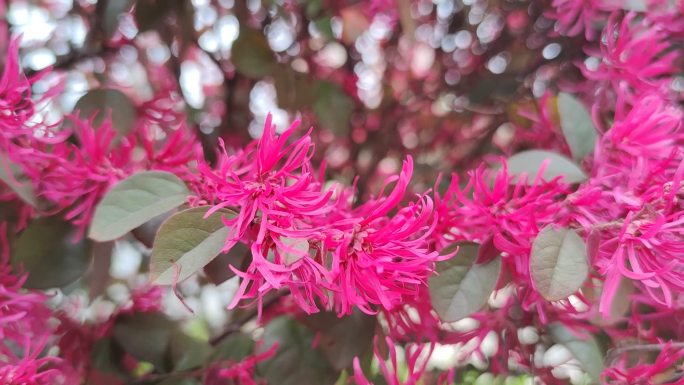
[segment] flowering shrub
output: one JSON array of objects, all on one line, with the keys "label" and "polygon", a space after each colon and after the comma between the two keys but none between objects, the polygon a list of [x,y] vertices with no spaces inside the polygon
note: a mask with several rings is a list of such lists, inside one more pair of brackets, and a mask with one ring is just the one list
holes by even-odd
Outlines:
[{"label": "flowering shrub", "polygon": [[682,0],[425,1],[112,1],[15,1],[0,4],[3,57],[0,89],[0,384],[457,384],[466,383],[621,384],[684,384],[684,18]]}]

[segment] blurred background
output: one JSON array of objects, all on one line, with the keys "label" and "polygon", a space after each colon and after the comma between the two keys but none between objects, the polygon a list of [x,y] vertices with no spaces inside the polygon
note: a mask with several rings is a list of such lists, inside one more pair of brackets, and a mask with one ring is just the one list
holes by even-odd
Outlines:
[{"label": "blurred background", "polygon": [[[208,160],[215,158],[219,138],[235,149],[260,136],[267,113],[272,113],[277,128],[284,131],[294,119],[302,119],[301,131],[313,126],[317,161],[327,163],[328,179],[350,183],[357,177],[360,196],[375,192],[383,177],[398,172],[406,155],[415,156],[414,190],[423,192],[432,187],[439,174],[464,173],[490,156],[505,155],[529,147],[541,148],[558,145],[557,113],[553,98],[559,87],[558,74],[570,85],[579,78],[578,61],[587,57],[581,48],[584,37],[559,36],[551,17],[544,14],[551,1],[539,0],[119,0],[13,0],[0,2],[0,46],[5,53],[12,36],[20,36],[20,62],[29,76],[43,76],[33,89],[37,97],[58,92],[57,98],[44,98],[34,119],[57,124],[64,115],[76,111],[85,117],[99,110],[111,112],[115,129],[125,133],[142,120],[161,134],[185,124],[200,137]],[[129,288],[145,283],[148,253],[145,240],[154,235],[138,233],[135,239],[116,241],[111,260],[107,282],[102,283],[106,296],[90,304],[85,317],[101,314],[129,297]],[[197,276],[181,284],[180,291],[195,313],[189,329],[201,336],[218,332],[233,315],[225,310],[236,284],[235,278],[218,285],[205,285],[206,277]],[[447,368],[459,357],[454,346],[438,347],[430,365]],[[188,318],[189,313],[172,292],[167,294],[166,311],[175,318]],[[54,301],[79,298],[86,304],[88,295],[77,283],[54,296]],[[560,376],[582,382],[582,372],[571,364]],[[506,383],[532,383],[530,378],[519,377]],[[486,369],[486,362],[474,362],[475,367]],[[568,358],[567,350],[553,353]]]},{"label": "blurred background", "polygon": [[[547,1],[421,0],[310,0],[257,0],[241,1],[219,0],[11,0],[0,9],[0,18],[6,20],[0,33],[0,45],[7,45],[10,34],[21,36],[22,65],[32,74],[49,67],[54,70],[34,90],[39,93],[63,86],[63,94],[40,111],[44,119],[56,121],[76,107],[83,112],[112,108],[116,127],[124,130],[138,118],[187,119],[188,124],[201,136],[206,149],[214,149],[218,137],[237,147],[260,135],[267,112],[271,112],[278,127],[284,130],[295,117],[303,120],[303,129],[314,126],[319,157],[326,159],[332,177],[349,181],[358,174],[363,194],[374,177],[396,172],[407,152],[416,155],[422,183],[431,184],[437,173],[464,170],[479,162],[482,154],[525,146],[525,130],[531,127],[519,112],[534,111],[540,97],[555,87],[559,72],[569,82],[578,71],[573,61],[583,56],[580,45],[554,33],[554,22],[543,14]],[[106,88],[121,91],[88,96],[88,90]],[[158,121],[160,125],[172,125],[173,121]]]}]

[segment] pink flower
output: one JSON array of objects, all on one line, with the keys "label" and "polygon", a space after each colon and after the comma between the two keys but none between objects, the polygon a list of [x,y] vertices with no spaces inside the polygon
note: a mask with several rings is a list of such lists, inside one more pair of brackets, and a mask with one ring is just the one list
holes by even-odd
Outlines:
[{"label": "pink flower", "polygon": [[616,95],[631,104],[635,104],[635,98],[643,93],[656,91],[664,94],[668,93],[674,75],[678,73],[679,69],[676,63],[681,54],[676,50],[671,50],[671,40],[667,33],[660,24],[652,24],[646,19],[638,20],[635,13],[629,13],[620,21],[618,12],[611,16],[603,33],[604,44],[601,44],[601,52],[593,54],[600,59],[595,67],[585,64],[581,66],[582,73],[588,79],[598,83],[601,87],[598,92],[611,95],[611,104],[615,102]]},{"label": "pink flower", "polygon": [[[68,131],[58,132],[54,130],[55,126],[47,126],[39,122],[30,122],[36,112],[36,102],[32,98],[31,85],[49,73],[47,71],[43,71],[29,79],[22,72],[18,58],[20,40],[16,38],[10,40],[4,63],[4,70],[0,79],[0,136],[5,140],[18,138],[43,141],[52,143],[64,140],[68,135]],[[59,86],[41,97],[38,101],[45,100],[59,91]]]},{"label": "pink flower", "polygon": [[532,242],[543,226],[549,223],[565,221],[563,198],[570,192],[569,187],[558,178],[551,181],[542,181],[542,170],[531,184],[527,182],[527,177],[517,178],[509,174],[504,160],[499,171],[490,169],[483,165],[469,173],[467,183],[464,187],[459,187],[460,181],[454,174],[451,184],[444,197],[440,201],[440,227],[446,231],[437,242],[443,247],[457,241],[470,241],[481,243],[491,237],[496,248],[503,253],[504,262],[518,284],[529,284],[529,258]]},{"label": "pink flower", "polygon": [[608,314],[613,297],[623,276],[641,283],[654,301],[672,307],[673,300],[684,288],[682,270],[683,266],[679,256],[683,253],[684,221],[681,199],[684,170],[684,152],[680,149],[684,142],[681,111],[670,105],[658,94],[648,94],[640,99],[629,111],[617,111],[613,126],[603,135],[595,151],[592,180],[572,195],[570,199],[574,220],[590,232],[597,234],[599,244],[593,263],[606,280],[600,306],[602,312]]},{"label": "pink flower", "polygon": [[552,5],[553,11],[547,12],[546,16],[556,20],[557,24],[556,28],[560,33],[570,36],[576,36],[584,33],[586,40],[594,40],[598,35],[598,31],[602,28],[602,23],[605,19],[610,11],[619,9],[619,4],[615,5],[608,1],[602,0],[553,0]]},{"label": "pink flower", "polygon": [[114,144],[117,133],[107,118],[98,129],[93,126],[93,119],[83,120],[74,117],[71,120],[78,145],[66,142],[54,146],[37,155],[38,161],[28,164],[29,172],[43,197],[54,204],[57,210],[65,210],[65,217],[80,229],[79,238],[90,223],[96,205],[113,184],[129,175],[134,170],[131,158],[135,144],[128,138],[122,138],[118,143]]},{"label": "pink flower", "polygon": [[118,133],[109,119],[105,119],[98,127],[94,127],[94,116],[87,120],[71,116],[68,121],[72,124],[74,143],[65,141],[49,145],[35,144],[30,148],[16,150],[17,156],[26,173],[33,181],[40,195],[54,206],[50,211],[51,215],[62,211],[65,218],[73,223],[79,230],[77,237],[81,236],[91,221],[96,205],[113,185],[136,172],[143,170],[163,170],[172,172],[189,183],[197,180],[191,171],[192,165],[202,154],[201,147],[194,136],[185,125],[163,131],[157,127],[145,124],[139,125],[137,129],[128,135],[118,138]]},{"label": "pink flower", "polygon": [[[398,207],[405,193],[413,171],[412,157],[408,157],[399,176],[385,181],[385,186],[396,179],[396,185],[387,197],[381,196],[371,200],[352,211],[351,216],[360,219],[333,223],[341,238],[333,253],[333,265],[338,275],[336,279],[340,291],[336,296],[336,306],[339,314],[349,314],[355,306],[369,314],[376,313],[375,306],[389,310],[410,300],[418,300],[421,287],[425,286],[428,278],[434,270],[434,264],[439,258],[439,253],[431,249],[428,242],[436,224],[433,214],[433,202],[427,195],[419,196],[417,201],[405,207]],[[394,216],[387,217],[388,212],[395,209],[399,210]]]},{"label": "pink flower", "polygon": [[324,236],[314,219],[323,217],[332,210],[331,198],[334,190],[324,191],[323,184],[311,165],[312,147],[310,132],[288,145],[287,141],[297,126],[297,121],[278,136],[268,116],[261,139],[250,144],[244,151],[229,156],[224,148],[215,171],[205,164],[199,166],[206,183],[202,195],[206,200],[216,203],[210,212],[227,207],[239,209],[238,214],[233,218],[224,218],[225,225],[231,228],[224,250],[228,250],[238,241],[250,243],[251,263],[245,272],[235,271],[242,279],[239,290],[230,306],[236,306],[242,298],[255,298],[260,301],[267,292],[285,287],[289,288],[295,301],[308,312],[316,312],[315,298],[326,304],[327,296],[323,289],[330,286],[331,277],[327,267],[328,263],[327,254],[319,245]]}]

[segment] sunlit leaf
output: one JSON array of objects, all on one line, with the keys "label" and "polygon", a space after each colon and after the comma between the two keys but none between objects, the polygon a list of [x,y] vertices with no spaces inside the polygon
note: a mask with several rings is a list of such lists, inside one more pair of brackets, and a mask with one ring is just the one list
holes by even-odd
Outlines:
[{"label": "sunlit leaf", "polygon": [[222,217],[228,217],[236,215],[231,210],[219,210],[205,219],[205,215],[210,208],[209,206],[203,206],[182,211],[172,216],[162,224],[155,239],[151,257],[151,279],[157,284],[171,284],[177,281],[182,281],[204,267],[222,251],[230,230],[222,221]]},{"label": "sunlit leaf", "polygon": [[157,216],[177,207],[185,202],[189,192],[184,183],[176,176],[170,173],[161,171],[147,171],[132,175],[117,184],[108,192],[97,206],[94,215],[89,234],[92,239],[99,241],[106,241],[116,239]]},{"label": "sunlit leaf", "polygon": [[437,275],[432,276],[429,281],[429,288],[432,304],[442,320],[449,322],[460,320],[481,309],[487,302],[494,289],[501,270],[501,258],[497,257],[485,264],[475,264],[478,257],[478,245],[471,243],[460,244],[458,252],[455,256],[448,260],[439,262],[437,266]]},{"label": "sunlit leaf", "polygon": [[13,265],[27,272],[29,277],[23,286],[27,288],[44,289],[56,287],[65,287],[79,279],[87,271],[91,261],[90,242],[84,238],[74,244],[73,239],[76,230],[65,222],[55,217],[48,217],[34,220],[20,234],[12,249],[12,257]]},{"label": "sunlit leaf", "polygon": [[587,334],[575,335],[561,323],[557,322],[549,325],[548,331],[553,341],[566,347],[580,363],[583,369],[588,373],[594,384],[600,384],[600,375],[604,368],[604,356],[595,339]]},{"label": "sunlit leaf", "polygon": [[295,321],[284,317],[280,317],[271,321],[265,328],[263,336],[263,345],[259,350],[264,351],[277,342],[278,348],[274,357],[264,362],[259,363],[258,370],[267,379],[269,384],[290,385],[334,385],[339,375],[330,365],[323,355],[316,349],[311,349],[314,336],[312,332]]},{"label": "sunlit leaf", "polygon": [[587,176],[581,168],[570,160],[559,154],[542,150],[531,150],[518,153],[508,158],[507,163],[509,172],[513,175],[519,175],[523,173],[528,174],[528,181],[531,183],[538,173],[543,163],[547,161],[542,177],[545,180],[550,180],[562,176],[564,181],[568,183],[578,183],[587,179]]},{"label": "sunlit leaf", "polygon": [[551,224],[542,229],[533,242],[530,263],[531,278],[536,288],[543,297],[551,301],[564,299],[573,294],[581,287],[588,275],[588,264],[585,243],[572,229],[565,228],[555,229]]},{"label": "sunlit leaf", "polygon": [[100,126],[106,117],[111,113],[111,121],[114,128],[119,132],[120,136],[124,135],[131,131],[135,123],[137,113],[135,107],[129,97],[120,91],[113,89],[96,89],[88,92],[81,97],[77,102],[74,108],[79,114],[80,118],[86,119],[96,114],[93,122],[95,126]]},{"label": "sunlit leaf", "polygon": [[579,100],[575,99],[572,95],[565,93],[560,93],[557,99],[558,110],[560,119],[560,124],[566,141],[569,146],[574,159],[579,161],[589,154],[593,152],[597,137],[597,131],[589,112]]}]

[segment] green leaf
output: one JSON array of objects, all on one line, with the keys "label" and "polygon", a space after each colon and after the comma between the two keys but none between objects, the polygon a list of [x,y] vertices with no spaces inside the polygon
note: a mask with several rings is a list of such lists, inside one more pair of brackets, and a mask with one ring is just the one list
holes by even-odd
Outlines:
[{"label": "green leaf", "polygon": [[335,36],[332,26],[332,18],[328,16],[324,16],[314,20],[314,24],[319,32],[328,40],[334,40]]},{"label": "green leaf", "polygon": [[93,342],[90,353],[90,366],[101,372],[121,374],[121,371],[117,364],[120,359],[121,361],[121,349],[117,350],[113,344],[111,338],[100,338]]},{"label": "green leaf", "polygon": [[171,173],[160,171],[145,171],[131,176],[121,181],[108,192],[96,208],[91,226],[89,235],[92,239],[103,242],[116,239],[159,215],[177,207],[185,202],[189,192],[183,181]]},{"label": "green leaf", "polygon": [[5,153],[0,152],[0,180],[4,182],[10,189],[15,192],[20,199],[35,208],[39,207],[32,183],[22,173],[19,167],[10,160]]},{"label": "green leaf", "polygon": [[161,313],[135,313],[120,317],[114,326],[113,333],[114,339],[122,348],[136,359],[152,363],[158,369],[165,371],[170,369],[170,353],[169,349],[172,335],[176,332],[177,328],[176,324]]},{"label": "green leaf", "polygon": [[248,335],[241,333],[233,333],[216,346],[210,357],[210,361],[230,361],[239,362],[253,353],[255,343]]},{"label": "green leaf", "polygon": [[593,383],[600,384],[600,376],[604,368],[604,356],[596,341],[592,336],[585,334],[578,336],[570,332],[562,323],[557,322],[549,325],[549,333],[553,341],[566,347],[580,363],[583,368],[591,378]]},{"label": "green leaf", "polygon": [[431,300],[434,308],[443,321],[452,322],[462,319],[479,310],[485,305],[494,289],[501,270],[501,258],[497,257],[486,264],[475,264],[478,254],[478,245],[471,243],[460,244],[457,254],[449,260],[438,262],[437,267],[437,274],[429,279],[429,288]]},{"label": "green leaf", "polygon": [[273,344],[277,343],[278,347],[274,357],[264,362],[259,363],[257,367],[259,372],[263,374],[269,384],[288,385],[334,385],[339,375],[317,349],[311,349],[314,336],[312,332],[302,325],[288,318],[280,317],[270,322],[265,328],[263,338],[264,344],[259,351],[264,351],[270,348]]},{"label": "green leaf", "polygon": [[182,281],[201,269],[221,253],[230,230],[222,221],[222,217],[236,215],[232,211],[224,209],[216,212],[205,219],[204,216],[211,207],[206,206],[184,210],[172,216],[162,224],[155,239],[151,257],[151,279],[157,284],[164,285]]},{"label": "green leaf", "polygon": [[537,174],[543,162],[548,160],[542,178],[546,180],[550,180],[557,177],[562,176],[566,183],[578,183],[587,179],[586,175],[579,166],[563,156],[552,152],[541,150],[528,150],[516,154],[507,159],[508,171],[513,175],[518,175],[525,173],[529,176],[528,180],[530,184]]},{"label": "green leaf", "polygon": [[532,280],[536,288],[545,299],[552,301],[564,299],[578,291],[587,278],[589,269],[585,245],[583,241],[574,230],[566,228],[554,229],[552,225],[546,225],[534,240],[531,253],[530,270]]},{"label": "green leaf", "polygon": [[172,335],[171,344],[171,355],[173,366],[175,371],[183,371],[201,367],[204,365],[210,356],[211,352],[211,348],[207,342],[196,339],[180,331],[178,331]]},{"label": "green leaf", "polygon": [[55,217],[47,217],[34,220],[20,234],[12,249],[12,262],[14,266],[28,272],[28,278],[23,287],[34,289],[44,289],[67,286],[81,277],[87,271],[91,261],[90,244],[87,240],[83,239],[76,243],[72,242],[75,231],[69,224]]},{"label": "green leaf", "polygon": [[131,100],[123,92],[113,89],[96,89],[88,92],[81,97],[77,102],[74,109],[81,118],[87,119],[95,115],[95,118],[93,122],[95,126],[100,126],[110,112],[113,127],[119,132],[119,136],[123,136],[132,130],[137,116],[136,109]]},{"label": "green leaf", "polygon": [[245,76],[256,79],[271,75],[275,71],[277,64],[276,58],[263,34],[260,31],[248,28],[241,28],[238,37],[232,45],[231,54],[232,61],[237,71]]},{"label": "green leaf", "polygon": [[315,87],[315,100],[313,108],[317,118],[322,127],[329,129],[338,135],[344,135],[349,131],[354,104],[350,98],[341,87],[334,83],[327,81],[318,81]]},{"label": "green leaf", "polygon": [[334,313],[329,312],[314,314],[306,318],[303,322],[315,331],[321,333],[319,345],[325,356],[332,366],[337,370],[342,370],[351,366],[353,361],[354,357],[361,356],[371,348],[375,326],[376,326],[375,318],[356,310],[355,312],[350,315],[340,318]]},{"label": "green leaf", "polygon": [[566,93],[560,93],[557,99],[558,110],[560,119],[560,124],[566,141],[569,146],[574,159],[579,162],[587,155],[592,153],[597,139],[597,130],[593,122],[589,112],[582,103],[571,95]]}]

